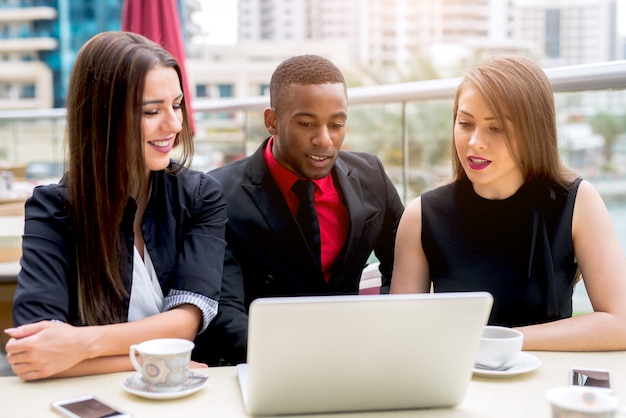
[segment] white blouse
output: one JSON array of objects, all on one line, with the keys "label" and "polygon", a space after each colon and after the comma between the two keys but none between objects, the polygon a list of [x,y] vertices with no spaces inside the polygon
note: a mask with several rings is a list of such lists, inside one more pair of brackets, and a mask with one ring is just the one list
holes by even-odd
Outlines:
[{"label": "white blouse", "polygon": [[162,312],[164,304],[164,296],[148,251],[144,244],[144,260],[135,246],[134,248],[132,284],[128,314],[128,320],[129,322],[148,317]]}]

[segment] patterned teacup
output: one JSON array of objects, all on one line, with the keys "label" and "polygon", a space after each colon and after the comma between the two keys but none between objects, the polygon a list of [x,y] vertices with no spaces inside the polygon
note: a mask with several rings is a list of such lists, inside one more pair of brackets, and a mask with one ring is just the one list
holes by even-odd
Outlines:
[{"label": "patterned teacup", "polygon": [[191,353],[194,346],[193,342],[184,339],[170,338],[149,340],[136,345],[131,345],[129,354],[131,362],[135,368],[141,375],[152,391],[157,392],[171,392],[181,390],[188,376]]}]

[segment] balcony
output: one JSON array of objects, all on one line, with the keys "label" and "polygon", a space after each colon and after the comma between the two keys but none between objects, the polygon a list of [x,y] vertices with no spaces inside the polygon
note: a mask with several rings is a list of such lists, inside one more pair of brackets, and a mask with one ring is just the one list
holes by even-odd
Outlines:
[{"label": "balcony", "polygon": [[57,16],[57,10],[52,7],[43,6],[35,7],[20,7],[11,6],[7,7],[0,7],[0,22],[6,23],[11,22],[25,22],[39,20],[54,20]]},{"label": "balcony", "polygon": [[56,39],[51,37],[33,37],[29,38],[14,38],[0,39],[0,52],[4,53],[25,52],[52,51],[56,50],[58,47],[58,43]]}]

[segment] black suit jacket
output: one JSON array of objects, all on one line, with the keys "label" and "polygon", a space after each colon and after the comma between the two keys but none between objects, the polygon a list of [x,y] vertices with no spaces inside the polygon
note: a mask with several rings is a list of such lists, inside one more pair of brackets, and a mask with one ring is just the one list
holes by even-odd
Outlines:
[{"label": "black suit jacket", "polygon": [[226,231],[227,246],[218,315],[207,331],[196,340],[195,359],[213,365],[245,362],[246,354],[248,321],[247,312],[250,302],[259,297],[352,294],[358,293],[361,272],[373,250],[379,261],[382,278],[382,292],[388,292],[392,269],[396,231],[404,208],[396,189],[386,174],[380,160],[374,155],[341,151],[331,172],[336,186],[340,190],[348,210],[350,223],[345,243],[328,282],[325,282],[322,272],[300,232],[295,219],[264,161],[265,140],[253,155],[214,170],[209,173],[221,182],[227,202],[228,221]]}]

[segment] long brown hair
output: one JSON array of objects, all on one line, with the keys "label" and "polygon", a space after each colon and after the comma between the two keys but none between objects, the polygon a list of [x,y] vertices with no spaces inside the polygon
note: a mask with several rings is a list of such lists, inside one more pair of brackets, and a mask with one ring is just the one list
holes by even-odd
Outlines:
[{"label": "long brown hair", "polygon": [[[120,229],[128,203],[146,193],[149,186],[145,176],[146,169],[143,157],[142,124],[142,104],[146,74],[156,66],[172,67],[177,71],[183,92],[181,70],[176,60],[160,46],[140,35],[127,32],[103,32],[90,39],[79,52],[71,73],[67,102],[68,167],[66,180],[69,191],[69,222],[74,241],[74,248],[75,260],[79,313],[83,324],[92,325],[122,322],[126,320],[124,299],[129,296],[124,283],[131,280],[126,274],[128,251]],[[185,100],[182,101],[183,127],[174,144],[182,146],[180,162],[184,168],[193,154],[193,142]]]},{"label": "long brown hair", "polygon": [[[518,56],[503,56],[493,58],[471,69],[465,76],[457,90],[454,103],[453,126],[456,122],[459,98],[465,86],[471,86],[479,91],[491,110],[499,120],[511,120],[517,140],[517,153],[514,146],[511,132],[506,131],[506,124],[503,125],[509,149],[520,167],[525,180],[540,179],[549,184],[565,187],[571,182],[574,176],[562,163],[558,149],[554,96],[550,82],[543,70],[529,59]],[[466,176],[455,148],[453,138],[453,179],[460,179]]]}]

